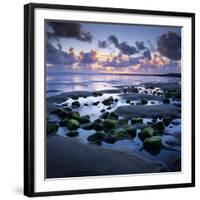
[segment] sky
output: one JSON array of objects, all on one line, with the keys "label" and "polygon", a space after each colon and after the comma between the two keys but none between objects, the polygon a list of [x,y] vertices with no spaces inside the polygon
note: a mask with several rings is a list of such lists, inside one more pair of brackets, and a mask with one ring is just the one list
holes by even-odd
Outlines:
[{"label": "sky", "polygon": [[69,72],[84,73],[105,73],[146,74],[181,73],[181,27],[159,26],[124,24],[86,22],[68,21],[46,21],[45,31],[46,35],[46,66],[58,70],[62,69]]}]

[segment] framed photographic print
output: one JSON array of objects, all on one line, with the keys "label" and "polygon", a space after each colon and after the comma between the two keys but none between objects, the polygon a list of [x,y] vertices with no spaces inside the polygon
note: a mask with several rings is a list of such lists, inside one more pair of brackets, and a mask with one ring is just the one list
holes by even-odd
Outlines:
[{"label": "framed photographic print", "polygon": [[24,10],[24,101],[24,194],[28,196],[39,196],[121,191],[183,187],[190,187],[195,185],[195,146],[194,91],[195,37],[195,15],[190,13],[154,11],[112,8],[59,5],[41,4],[27,4]]}]

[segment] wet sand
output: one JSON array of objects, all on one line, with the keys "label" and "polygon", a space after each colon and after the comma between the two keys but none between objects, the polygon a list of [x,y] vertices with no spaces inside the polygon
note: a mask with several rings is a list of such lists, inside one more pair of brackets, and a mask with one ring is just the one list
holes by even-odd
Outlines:
[{"label": "wet sand", "polygon": [[67,138],[54,134],[47,136],[47,178],[52,178],[75,177],[87,176],[104,175],[115,175],[126,174],[149,173],[154,173],[159,172],[165,170],[162,163],[157,161],[151,161],[141,157],[133,153],[126,152],[108,149],[101,147],[103,146],[90,145],[84,144],[75,138]]}]

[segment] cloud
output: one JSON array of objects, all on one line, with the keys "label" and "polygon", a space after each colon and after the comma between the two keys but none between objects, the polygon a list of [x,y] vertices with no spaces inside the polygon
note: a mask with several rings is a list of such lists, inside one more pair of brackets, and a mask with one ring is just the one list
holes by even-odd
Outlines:
[{"label": "cloud", "polygon": [[181,58],[181,36],[174,32],[169,32],[167,33],[162,35],[158,38],[157,43],[157,49],[160,54],[172,60],[180,60]]},{"label": "cloud", "polygon": [[47,44],[46,55],[46,63],[55,65],[66,64],[72,64],[78,61],[75,55],[74,50],[75,49],[71,48],[70,47],[69,52],[63,52],[62,50],[58,49],[52,45],[52,44],[48,42]]},{"label": "cloud", "polygon": [[145,44],[144,46],[144,41],[139,41],[141,42],[137,41],[135,43],[137,48],[139,51],[147,49],[146,48]]},{"label": "cloud", "polygon": [[111,35],[108,37],[108,41],[112,44],[114,44],[114,46],[120,50],[120,52],[126,55],[133,55],[137,53],[138,53],[138,52],[135,46],[130,46],[132,45],[127,44],[127,42],[123,41],[120,43],[118,39],[115,35]]},{"label": "cloud", "polygon": [[101,48],[105,48],[109,47],[109,46],[106,40],[101,40],[103,41],[99,40],[98,41],[98,47]]},{"label": "cloud", "polygon": [[102,66],[107,67],[129,67],[135,65],[140,64],[140,61],[141,57],[130,57],[127,59],[123,59],[121,54],[118,54],[120,55],[113,57],[115,58],[109,59],[106,61],[100,63]]},{"label": "cloud", "polygon": [[151,51],[148,49],[146,49],[143,53],[143,57],[148,60],[151,60]]},{"label": "cloud", "polygon": [[[67,38],[74,38],[81,41],[87,42],[91,42],[93,38],[93,37],[91,33],[86,31],[82,29],[82,27],[80,23],[70,22],[61,22],[56,21],[52,22],[48,22],[47,35],[48,39]],[[51,31],[48,30],[52,29],[51,30]]]},{"label": "cloud", "polygon": [[108,38],[108,41],[112,44],[114,44],[117,49],[119,46],[119,42],[118,38],[114,35],[110,35]]},{"label": "cloud", "polygon": [[89,52],[85,52],[81,51],[79,55],[79,63],[82,64],[91,64],[96,62],[97,61],[96,52],[97,51],[92,50]]},{"label": "cloud", "polygon": [[136,48],[136,47],[128,45],[126,42],[122,42],[118,45],[120,46],[118,47],[122,53],[128,55],[132,55],[138,53],[137,49]]}]

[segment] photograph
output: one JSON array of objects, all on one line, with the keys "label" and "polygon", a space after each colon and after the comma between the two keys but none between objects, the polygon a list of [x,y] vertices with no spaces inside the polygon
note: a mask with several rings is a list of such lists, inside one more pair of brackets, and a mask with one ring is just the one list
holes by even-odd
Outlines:
[{"label": "photograph", "polygon": [[151,25],[120,23],[110,23],[90,21],[62,20],[46,19],[44,23],[45,87],[45,138],[46,144],[45,159],[45,173],[47,179],[58,178],[118,175],[163,173],[176,172],[182,172],[181,140],[182,136],[182,102],[181,98],[182,84],[181,74],[182,70],[182,26]]}]

